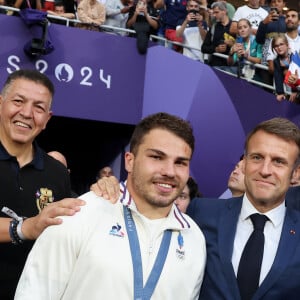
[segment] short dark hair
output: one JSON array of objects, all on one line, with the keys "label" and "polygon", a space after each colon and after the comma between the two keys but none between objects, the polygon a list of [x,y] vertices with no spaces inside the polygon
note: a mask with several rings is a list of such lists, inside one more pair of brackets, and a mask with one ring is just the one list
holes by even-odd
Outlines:
[{"label": "short dark hair", "polygon": [[289,12],[294,11],[292,12],[296,12],[298,16],[298,20],[300,20],[300,12],[298,11],[297,10],[297,9],[290,8],[290,10],[289,8],[286,12],[285,10],[285,15]]},{"label": "short dark hair", "polygon": [[190,147],[193,154],[194,150],[195,139],[193,134],[193,130],[189,122],[179,117],[162,112],[150,115],[141,120],[136,126],[132,135],[130,143],[130,152],[136,154],[138,150],[139,145],[143,142],[144,136],[154,129],[158,128],[167,130],[171,132],[185,141]]},{"label": "short dark hair", "polygon": [[47,76],[40,72],[36,70],[30,69],[21,69],[16,71],[15,71],[8,76],[5,82],[1,93],[2,93],[3,96],[7,91],[8,89],[14,81],[21,78],[29,80],[40,84],[46,87],[49,91],[51,95],[51,97],[53,97],[55,91],[53,83],[51,81]]},{"label": "short dark hair", "polygon": [[187,185],[189,189],[189,193],[190,201],[191,201],[195,198],[197,198],[202,197],[202,193],[199,190],[197,182],[193,179],[194,178],[190,176],[187,182]]},{"label": "short dark hair", "polygon": [[262,122],[257,125],[248,135],[246,139],[245,146],[245,154],[247,154],[248,147],[249,141],[254,134],[259,131],[263,131],[267,133],[275,135],[281,138],[286,141],[293,141],[298,147],[298,157],[296,162],[297,166],[300,162],[300,130],[298,126],[294,123],[286,118],[277,117]]},{"label": "short dark hair", "polygon": [[57,1],[59,2],[55,2],[54,7],[63,7],[65,10],[65,6],[63,2],[61,1]]}]

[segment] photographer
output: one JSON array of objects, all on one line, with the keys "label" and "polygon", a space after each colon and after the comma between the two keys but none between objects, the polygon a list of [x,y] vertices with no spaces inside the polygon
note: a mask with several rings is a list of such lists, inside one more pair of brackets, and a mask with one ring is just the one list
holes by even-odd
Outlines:
[{"label": "photographer", "polygon": [[[195,0],[189,0],[187,3],[187,15],[185,19],[180,21],[178,26],[176,28],[176,37],[183,37],[183,44],[196,48],[200,49],[207,32],[207,24],[205,20],[205,14],[207,14],[206,9],[201,7],[199,3]],[[184,47],[182,54],[195,60],[202,61],[203,63],[203,54],[201,51]]]},{"label": "photographer", "polygon": [[151,0],[150,1],[144,0],[139,0],[136,4],[130,8],[129,13],[128,19],[126,25],[127,28],[136,30],[137,48],[140,54],[146,54],[147,50],[149,39],[150,34],[156,35],[159,25],[159,10],[156,6],[155,2]]}]

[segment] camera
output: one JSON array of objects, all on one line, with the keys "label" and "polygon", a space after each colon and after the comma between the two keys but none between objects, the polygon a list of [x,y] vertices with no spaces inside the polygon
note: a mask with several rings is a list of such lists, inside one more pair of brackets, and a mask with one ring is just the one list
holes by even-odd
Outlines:
[{"label": "camera", "polygon": [[277,8],[275,7],[271,7],[270,10],[270,12],[274,12],[273,11],[277,14],[279,14],[279,12]]},{"label": "camera", "polygon": [[276,7],[272,7],[271,6],[270,11],[272,14],[272,19],[273,21],[277,21],[278,20],[278,16],[279,12],[277,8]]}]

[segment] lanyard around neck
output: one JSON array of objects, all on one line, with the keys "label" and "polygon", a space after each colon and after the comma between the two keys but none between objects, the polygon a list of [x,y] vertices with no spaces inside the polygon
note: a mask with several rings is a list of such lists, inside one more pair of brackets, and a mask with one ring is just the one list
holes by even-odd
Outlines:
[{"label": "lanyard around neck", "polygon": [[141,254],[139,242],[136,227],[130,210],[127,206],[123,206],[125,223],[129,241],[132,259],[133,264],[134,280],[134,300],[149,300],[151,297],[155,288],[163,268],[168,252],[171,239],[172,231],[170,230],[165,230],[160,247],[159,251],[156,258],[155,262],[145,286],[143,286],[143,275]]}]

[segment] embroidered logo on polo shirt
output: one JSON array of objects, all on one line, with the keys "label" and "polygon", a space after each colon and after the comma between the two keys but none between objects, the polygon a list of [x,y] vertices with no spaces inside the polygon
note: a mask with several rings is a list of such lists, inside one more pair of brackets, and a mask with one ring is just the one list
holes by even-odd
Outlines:
[{"label": "embroidered logo on polo shirt", "polygon": [[110,230],[109,234],[114,236],[123,237],[125,236],[124,232],[120,229],[122,228],[117,222],[117,225],[113,225],[111,230]]},{"label": "embroidered logo on polo shirt", "polygon": [[178,249],[176,249],[176,254],[179,259],[184,259],[185,256],[185,252],[183,248],[184,244],[183,236],[182,235],[180,231],[178,234],[177,240],[178,244]]},{"label": "embroidered logo on polo shirt", "polygon": [[53,194],[52,190],[51,190],[47,188],[40,188],[36,193],[36,201],[37,207],[40,213],[41,211],[41,210],[49,204],[53,202],[54,200]]}]

